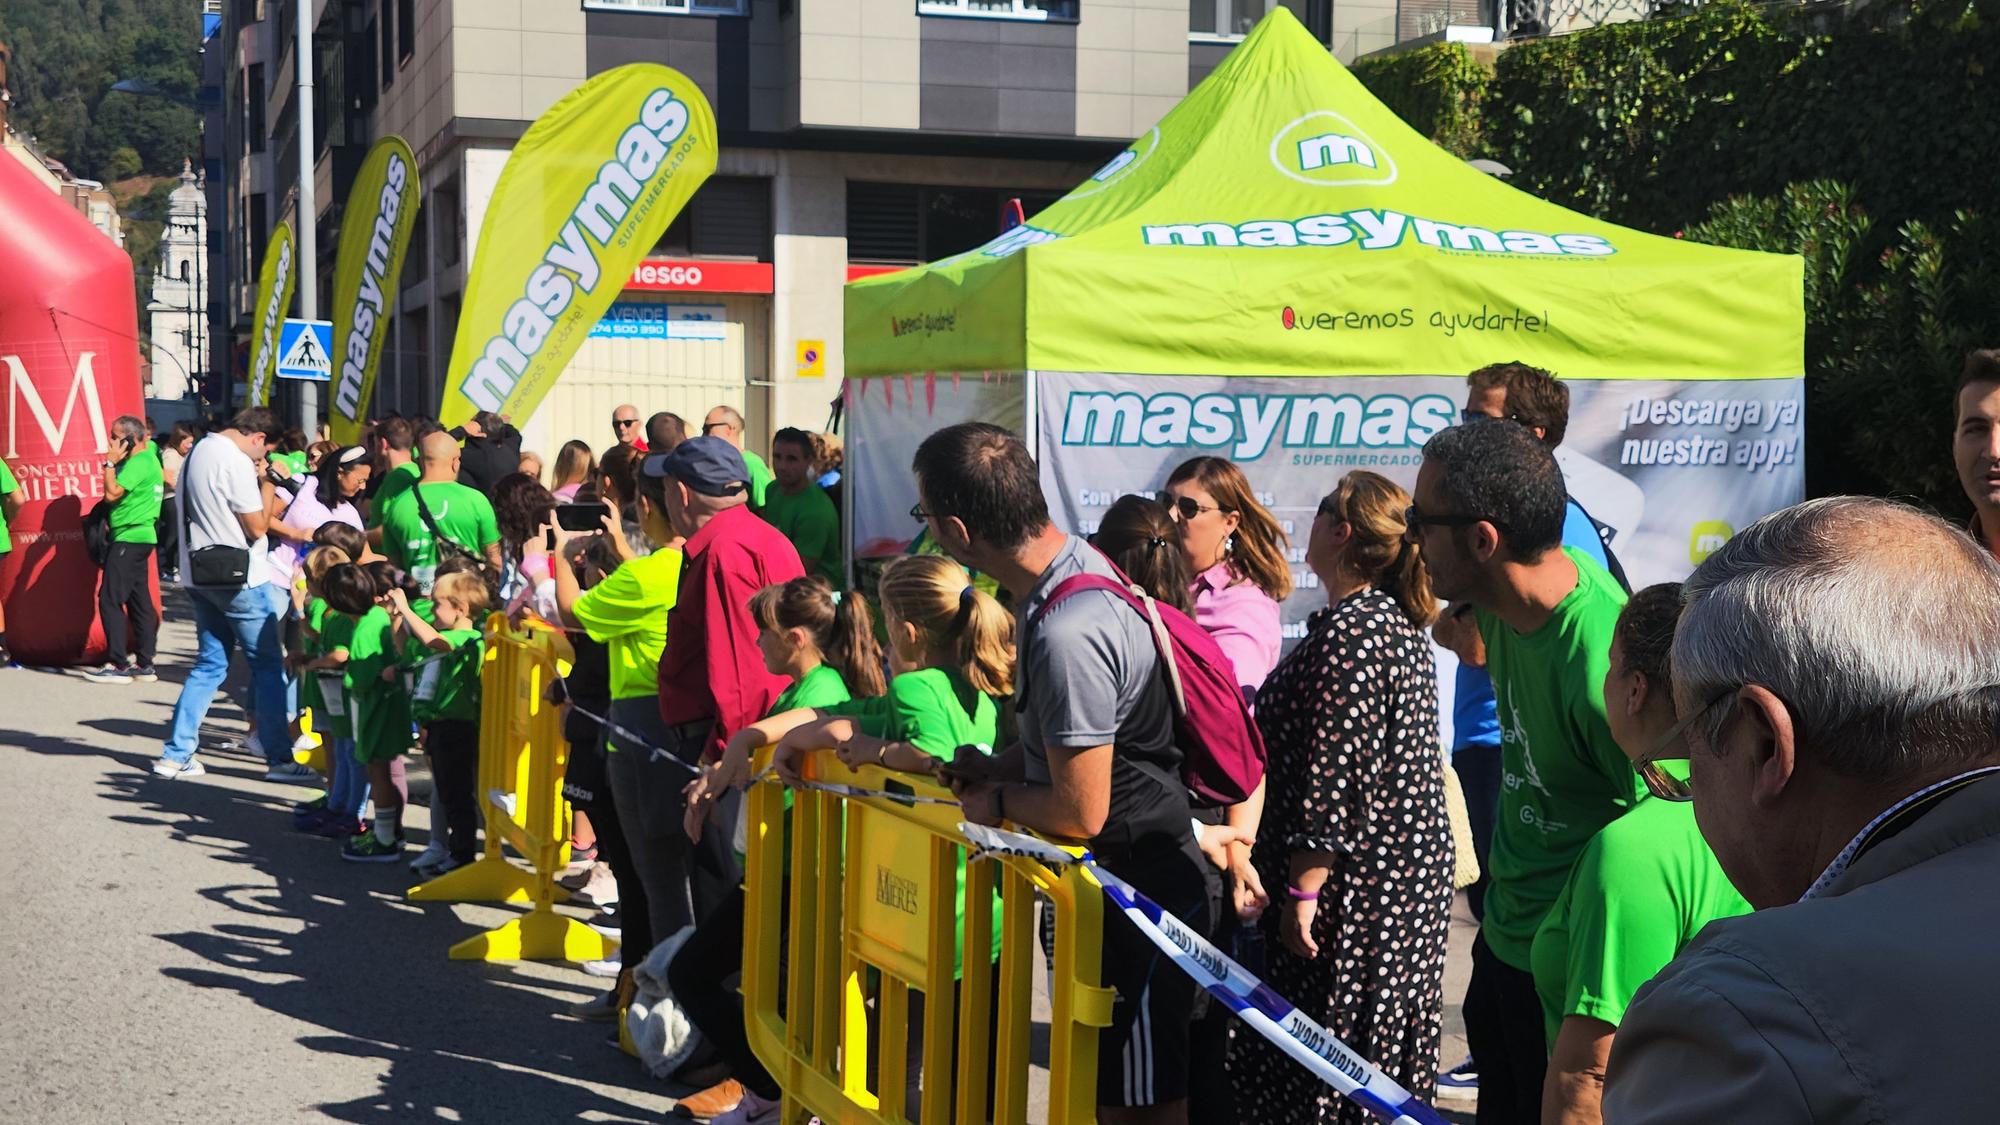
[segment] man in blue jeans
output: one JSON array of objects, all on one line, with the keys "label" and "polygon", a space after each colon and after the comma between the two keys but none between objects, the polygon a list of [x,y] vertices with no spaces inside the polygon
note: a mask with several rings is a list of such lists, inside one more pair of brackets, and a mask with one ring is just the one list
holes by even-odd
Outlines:
[{"label": "man in blue jeans", "polygon": [[[266,780],[304,783],[318,781],[312,771],[291,761],[279,610],[266,585],[270,580],[266,558],[271,485],[261,469],[269,448],[284,431],[276,413],[254,406],[238,413],[229,426],[200,440],[189,453],[181,469],[178,492],[185,526],[179,549],[181,583],[189,591],[198,635],[198,654],[175,707],[172,732],[151,772],[164,779],[198,776],[206,771],[195,757],[200,726],[215,695],[228,673],[231,650],[240,647],[250,668],[253,722],[267,760]],[[212,548],[247,552],[241,584],[197,586],[193,557]]]}]

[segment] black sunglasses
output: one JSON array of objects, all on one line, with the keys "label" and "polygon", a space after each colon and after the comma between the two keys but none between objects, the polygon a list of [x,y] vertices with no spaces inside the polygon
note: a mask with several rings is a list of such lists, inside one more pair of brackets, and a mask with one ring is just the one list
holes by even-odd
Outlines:
[{"label": "black sunglasses", "polygon": [[621,429],[638,425],[637,419],[614,419],[614,426]]},{"label": "black sunglasses", "polygon": [[1166,499],[1170,511],[1183,521],[1192,521],[1203,512],[1225,512],[1231,510],[1216,506],[1203,506],[1190,497],[1183,496]]},{"label": "black sunglasses", "polygon": [[1467,527],[1483,522],[1488,523],[1505,533],[1507,528],[1502,522],[1485,516],[1456,514],[1424,514],[1414,502],[1403,511],[1406,527],[1405,540],[1414,541],[1421,528],[1426,526],[1449,527]]}]

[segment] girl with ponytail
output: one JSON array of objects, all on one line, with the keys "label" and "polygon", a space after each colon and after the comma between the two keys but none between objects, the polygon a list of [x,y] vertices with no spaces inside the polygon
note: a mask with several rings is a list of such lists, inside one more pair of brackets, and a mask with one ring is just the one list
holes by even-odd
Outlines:
[{"label": "girl with ponytail", "polygon": [[[1319,504],[1305,557],[1327,591],[1328,606],[1311,616],[1307,635],[1273,672],[1257,697],[1257,719],[1269,752],[1267,799],[1252,860],[1274,903],[1261,918],[1269,939],[1269,985],[1408,1088],[1429,1089],[1435,1081],[1454,873],[1432,649],[1424,630],[1438,609],[1418,547],[1405,541],[1408,494],[1383,476],[1356,470]],[[1237,1039],[1227,1065],[1243,1120],[1304,1120],[1319,1095],[1291,1060],[1266,1044]],[[1356,1003],[1353,965],[1368,965],[1367,993],[1376,1004]]]}]

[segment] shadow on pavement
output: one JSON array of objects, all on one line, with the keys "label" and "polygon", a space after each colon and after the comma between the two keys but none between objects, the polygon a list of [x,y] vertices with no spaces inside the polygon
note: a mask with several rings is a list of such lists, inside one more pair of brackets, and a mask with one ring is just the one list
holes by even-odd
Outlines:
[{"label": "shadow on pavement", "polygon": [[[611,1025],[581,1023],[560,1013],[565,1004],[594,995],[597,982],[580,974],[551,980],[525,974],[513,965],[449,961],[448,946],[485,928],[461,921],[448,904],[408,904],[402,894],[414,880],[403,864],[354,864],[339,859],[337,842],[298,834],[291,828],[291,795],[311,796],[311,789],[255,794],[198,780],[164,781],[145,772],[152,758],[63,738],[0,729],[0,742],[38,754],[104,757],[129,769],[101,777],[102,796],[131,809],[117,819],[165,827],[175,842],[203,848],[219,859],[256,869],[263,877],[205,887],[202,896],[235,912],[239,920],[207,929],[154,935],[207,961],[208,968],[163,967],[162,974],[194,988],[230,991],[307,1026],[295,1040],[312,1051],[382,1060],[379,1094],[362,1099],[309,1104],[335,1120],[364,1122],[431,1120],[553,1122],[658,1120],[671,1090],[650,1080],[606,1039]],[[263,764],[249,753],[203,750],[210,774],[258,780]],[[82,726],[121,735],[159,728],[128,719],[102,719]]]}]

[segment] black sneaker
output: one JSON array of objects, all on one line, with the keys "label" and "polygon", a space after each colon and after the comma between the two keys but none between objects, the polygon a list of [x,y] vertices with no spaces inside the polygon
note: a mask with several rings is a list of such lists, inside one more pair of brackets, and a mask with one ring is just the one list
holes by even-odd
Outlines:
[{"label": "black sneaker", "polygon": [[588,926],[602,935],[615,937],[622,932],[622,917],[618,912],[610,910],[602,910],[587,922]]},{"label": "black sneaker", "polygon": [[156,683],[159,678],[156,670],[151,664],[135,664],[128,669],[133,680],[142,683]]}]

